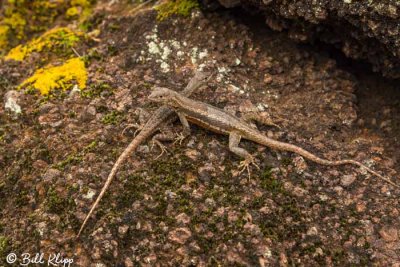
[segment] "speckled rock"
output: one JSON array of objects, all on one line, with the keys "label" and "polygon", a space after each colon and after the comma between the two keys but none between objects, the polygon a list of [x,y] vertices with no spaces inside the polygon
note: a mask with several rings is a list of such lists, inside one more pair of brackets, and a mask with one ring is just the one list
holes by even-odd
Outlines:
[{"label": "speckled rock", "polygon": [[[311,42],[319,40],[339,48],[347,57],[366,60],[372,64],[374,70],[381,72],[385,76],[400,78],[400,28],[398,23],[400,16],[400,2],[395,0],[377,1],[366,1],[336,0],[332,1],[324,0],[305,0],[273,1],[267,0],[259,1],[217,0],[225,7],[236,7],[240,5],[254,13],[255,10],[265,15],[267,25],[274,30],[280,31],[287,30],[291,38],[301,42]],[[206,5],[213,1],[206,0]]]}]

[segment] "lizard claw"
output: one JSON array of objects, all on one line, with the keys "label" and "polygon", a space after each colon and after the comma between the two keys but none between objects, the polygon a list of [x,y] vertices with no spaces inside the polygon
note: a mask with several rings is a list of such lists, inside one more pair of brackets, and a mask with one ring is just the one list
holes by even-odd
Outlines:
[{"label": "lizard claw", "polygon": [[254,158],[255,157],[250,157],[240,162],[239,167],[241,170],[239,172],[240,175],[244,170],[247,170],[249,178],[249,180],[251,176],[250,169],[250,165],[254,165],[259,171],[260,167],[255,163]]},{"label": "lizard claw", "polygon": [[176,144],[178,141],[180,146],[185,138],[186,139],[187,136],[181,133],[180,132],[173,143],[174,144]]},{"label": "lizard claw", "polygon": [[161,152],[155,159],[157,160],[159,158],[165,153],[167,154],[169,153],[165,145],[163,145],[160,141],[156,140],[153,140],[152,143],[150,150],[153,150],[154,146],[155,143],[159,148],[160,148]]}]

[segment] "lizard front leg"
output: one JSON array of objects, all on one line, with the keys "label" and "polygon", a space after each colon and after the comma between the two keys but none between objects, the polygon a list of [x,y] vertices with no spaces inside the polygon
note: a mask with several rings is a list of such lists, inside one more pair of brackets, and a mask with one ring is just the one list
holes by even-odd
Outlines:
[{"label": "lizard front leg", "polygon": [[252,164],[258,168],[259,170],[259,166],[254,162],[254,157],[247,151],[243,148],[241,148],[238,146],[240,142],[241,138],[240,134],[239,134],[235,132],[231,132],[229,135],[229,147],[230,151],[243,158],[245,159],[239,163],[241,164],[238,166],[243,168],[240,172],[241,174],[246,168],[250,179],[250,170],[249,166]]},{"label": "lizard front leg", "polygon": [[179,119],[183,127],[183,129],[182,133],[179,134],[174,143],[179,142],[180,145],[184,139],[188,136],[190,135],[191,131],[190,126],[184,114],[180,112],[177,112]]}]

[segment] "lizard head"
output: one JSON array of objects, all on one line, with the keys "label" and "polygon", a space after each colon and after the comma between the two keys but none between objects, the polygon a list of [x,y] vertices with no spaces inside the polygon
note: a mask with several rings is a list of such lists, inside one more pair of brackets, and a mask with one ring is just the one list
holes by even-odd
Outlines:
[{"label": "lizard head", "polygon": [[177,94],[175,91],[162,87],[155,87],[155,88],[151,94],[148,97],[149,100],[154,102],[158,102],[166,104],[173,104],[174,102],[174,100]]}]

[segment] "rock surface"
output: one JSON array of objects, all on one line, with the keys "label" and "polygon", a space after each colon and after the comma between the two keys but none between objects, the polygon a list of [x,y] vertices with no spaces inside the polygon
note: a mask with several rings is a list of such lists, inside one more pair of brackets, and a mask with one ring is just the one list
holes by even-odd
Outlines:
[{"label": "rock surface", "polygon": [[[277,1],[265,0],[261,1],[251,0],[219,0],[222,6],[229,8],[239,6],[244,7],[252,12],[259,12],[265,16],[266,23],[270,28],[280,31],[288,31],[290,37],[300,42],[314,43],[320,41],[330,44],[339,49],[348,57],[367,61],[372,64],[374,70],[381,72],[385,77],[400,78],[400,2],[396,0],[374,1],[332,0],[299,0]],[[244,14],[244,20],[249,15]],[[204,1],[208,4],[212,1]]]},{"label": "rock surface", "polygon": [[[244,140],[239,145],[254,155],[260,169],[251,168],[251,179],[239,170],[240,159],[228,150],[228,138],[194,126],[191,135],[181,143],[164,142],[168,152],[159,157],[160,150],[147,141],[124,163],[80,238],[75,240],[79,227],[118,157],[135,136],[133,125],[141,123],[139,109],[153,112],[158,106],[148,102],[147,97],[154,86],[162,86],[181,91],[197,68],[212,71],[216,75],[194,98],[234,112],[247,109],[265,112],[280,127],[256,126],[269,137],[298,145],[322,157],[331,159],[350,158],[363,162],[375,170],[398,181],[400,170],[400,112],[398,84],[392,84],[369,72],[353,74],[337,66],[336,62],[325,54],[297,44],[285,34],[266,29],[266,34],[260,37],[228,11],[206,12],[196,9],[187,17],[174,16],[162,21],[157,20],[157,12],[145,4],[139,13],[137,1],[104,1],[94,8],[90,28],[98,31],[97,40],[85,39],[73,48],[84,57],[88,73],[87,87],[84,91],[55,89],[51,96],[44,97],[32,91],[20,90],[20,103],[23,112],[14,119],[0,104],[0,266],[8,266],[5,260],[9,253],[60,253],[74,259],[74,266],[295,266],[393,266],[400,261],[399,235],[400,191],[352,166],[327,167],[316,164],[292,153],[272,150]],[[44,52],[21,62],[0,61],[0,103],[4,103],[8,91],[15,90],[22,81],[51,60],[62,61],[58,54]],[[171,125],[176,132],[182,131],[178,122]]]}]

